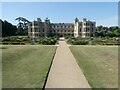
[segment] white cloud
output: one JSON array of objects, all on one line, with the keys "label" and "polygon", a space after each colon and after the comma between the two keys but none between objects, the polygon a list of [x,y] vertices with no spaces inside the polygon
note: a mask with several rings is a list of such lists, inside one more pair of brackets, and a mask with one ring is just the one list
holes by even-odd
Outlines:
[{"label": "white cloud", "polygon": [[110,26],[118,26],[118,16],[114,16],[114,17],[103,19],[105,20],[98,20],[96,21],[97,25]]}]

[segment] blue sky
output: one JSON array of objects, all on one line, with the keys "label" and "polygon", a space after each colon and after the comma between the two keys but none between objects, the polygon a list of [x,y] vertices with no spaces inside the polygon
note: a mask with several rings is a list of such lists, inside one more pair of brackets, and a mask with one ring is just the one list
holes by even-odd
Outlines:
[{"label": "blue sky", "polygon": [[15,21],[15,18],[21,16],[26,18],[31,21],[32,21],[38,17],[40,17],[43,21],[46,17],[50,18],[51,22],[73,22],[74,18],[78,17],[81,21],[83,17],[93,21],[96,21],[97,25],[110,26],[118,25],[118,3],[116,2],[73,2],[53,2],[34,2],[5,2],[3,3],[2,4],[2,17],[0,16],[3,20],[6,20],[12,23],[13,24],[17,24],[17,21]]}]

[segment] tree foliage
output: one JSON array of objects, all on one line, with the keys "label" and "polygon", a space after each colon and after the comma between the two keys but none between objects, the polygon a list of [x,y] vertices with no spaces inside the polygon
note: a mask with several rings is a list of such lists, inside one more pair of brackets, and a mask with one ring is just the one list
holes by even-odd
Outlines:
[{"label": "tree foliage", "polygon": [[120,37],[120,28],[117,26],[105,27],[101,26],[97,26],[96,29],[96,36],[107,37],[105,36],[112,37]]},{"label": "tree foliage", "polygon": [[2,23],[2,34],[3,38],[5,36],[12,36],[16,35],[17,27],[14,25],[13,25],[5,20],[5,21],[0,20]]},{"label": "tree foliage", "polygon": [[18,22],[19,22],[17,26],[13,25],[7,21],[5,20],[6,21],[2,21],[0,18],[0,22],[2,25],[1,24],[2,27],[2,37],[9,36],[14,36],[19,35],[24,36],[22,35],[27,35],[28,30],[27,26],[27,22],[28,24],[29,22],[27,19],[20,17],[19,17],[14,20],[18,20]]},{"label": "tree foliage", "polygon": [[27,24],[31,22],[25,18],[21,17],[17,17],[19,18],[14,19],[18,21],[17,27],[18,29],[16,33],[18,35],[27,35],[28,29]]},{"label": "tree foliage", "polygon": [[31,22],[25,18],[21,17],[17,17],[19,18],[14,19],[18,21],[18,26],[17,24],[18,28],[26,29],[27,23]]}]

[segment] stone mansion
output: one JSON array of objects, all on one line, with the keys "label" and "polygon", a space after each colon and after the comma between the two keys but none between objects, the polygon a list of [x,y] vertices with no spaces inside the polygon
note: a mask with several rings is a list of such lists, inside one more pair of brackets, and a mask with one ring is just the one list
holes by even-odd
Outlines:
[{"label": "stone mansion", "polygon": [[39,18],[38,17],[36,22],[34,19],[34,21],[28,24],[28,36],[31,37],[36,37],[36,36],[40,37],[44,37],[59,36],[61,37],[68,36],[80,37],[85,38],[94,37],[95,31],[95,29],[96,23],[88,20],[85,19],[87,18],[83,18],[82,22],[81,20],[80,22],[78,18],[75,18],[74,22],[72,23],[51,23],[49,19],[47,17],[43,23],[42,20]]}]

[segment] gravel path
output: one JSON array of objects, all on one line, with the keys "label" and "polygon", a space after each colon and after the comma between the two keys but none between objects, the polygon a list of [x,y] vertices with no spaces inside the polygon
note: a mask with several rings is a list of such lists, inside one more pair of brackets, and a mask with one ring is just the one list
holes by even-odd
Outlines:
[{"label": "gravel path", "polygon": [[47,82],[45,88],[90,88],[90,87],[86,79],[78,65],[68,46],[67,47],[67,43],[64,41],[59,41],[59,45],[56,52],[50,72],[48,76]]}]

